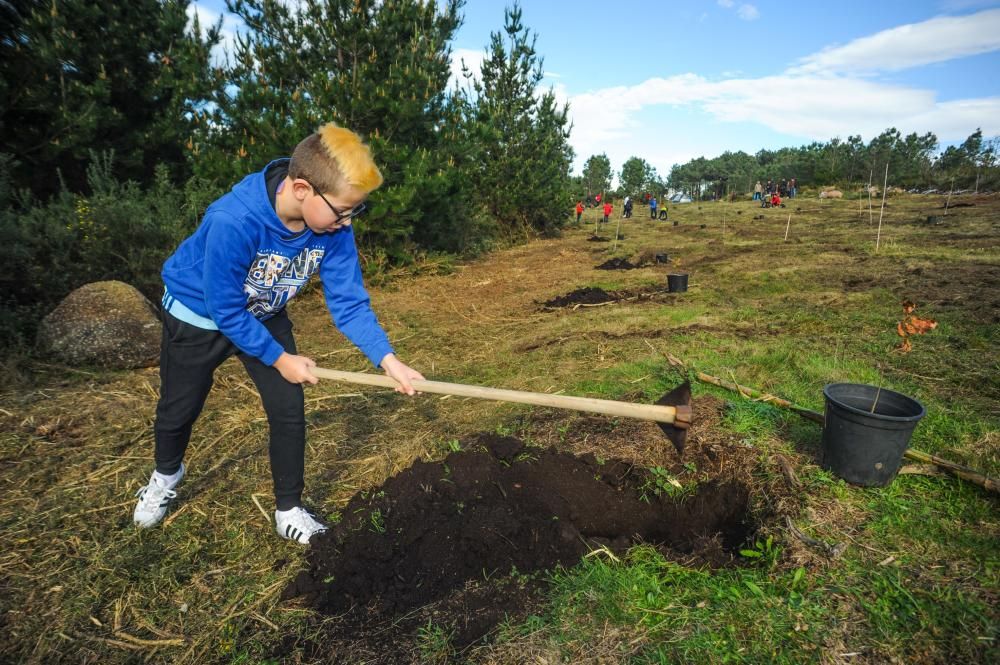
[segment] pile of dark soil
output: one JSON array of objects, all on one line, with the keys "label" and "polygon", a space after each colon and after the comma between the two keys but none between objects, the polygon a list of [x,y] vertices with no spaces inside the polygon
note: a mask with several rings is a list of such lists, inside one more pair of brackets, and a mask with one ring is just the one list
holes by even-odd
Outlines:
[{"label": "pile of dark soil", "polygon": [[587,240],[590,242],[607,242],[610,240],[608,237],[600,236],[595,234],[590,236]]},{"label": "pile of dark soil", "polygon": [[614,301],[620,299],[617,294],[607,292],[602,289],[595,287],[585,287],[571,292],[562,296],[558,296],[550,300],[543,303],[543,306],[552,308],[559,307],[564,307],[579,304],[600,304]]},{"label": "pile of dark soil", "polygon": [[519,439],[488,434],[464,442],[465,450],[449,454],[442,462],[415,464],[376,489],[356,495],[344,509],[342,522],[314,539],[307,554],[308,570],[302,571],[285,591],[284,598],[302,596],[321,612],[338,614],[364,608],[365,620],[399,616],[465,587],[470,581],[572,565],[591,549],[603,547],[620,552],[637,542],[653,543],[673,552],[714,551],[716,558],[736,551],[755,529],[749,514],[750,496],[746,485],[732,481],[711,481],[686,491],[684,501],[671,498],[656,477],[630,463],[616,460],[601,463],[594,455],[575,456],[549,448],[527,448]]},{"label": "pile of dark soil", "polygon": [[599,265],[595,266],[595,269],[604,270],[629,270],[641,268],[643,266],[638,263],[634,264],[623,258],[612,258]]}]

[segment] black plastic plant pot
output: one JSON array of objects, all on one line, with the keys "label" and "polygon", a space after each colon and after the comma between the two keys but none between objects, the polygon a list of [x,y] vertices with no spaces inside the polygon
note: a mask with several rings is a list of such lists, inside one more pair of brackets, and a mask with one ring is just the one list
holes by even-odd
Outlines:
[{"label": "black plastic plant pot", "polygon": [[688,273],[672,273],[667,275],[668,292],[674,293],[679,292],[686,292],[688,285]]},{"label": "black plastic plant pot", "polygon": [[826,412],[822,438],[822,466],[852,484],[873,487],[886,486],[895,478],[915,427],[927,411],[919,402],[898,392],[863,384],[837,383],[824,386]]},{"label": "black plastic plant pot", "polygon": [[669,262],[669,255],[665,253],[655,253],[655,259],[657,263],[665,263]]},{"label": "black plastic plant pot", "polygon": [[673,220],[673,226],[677,226],[679,225],[679,221],[677,220]]}]

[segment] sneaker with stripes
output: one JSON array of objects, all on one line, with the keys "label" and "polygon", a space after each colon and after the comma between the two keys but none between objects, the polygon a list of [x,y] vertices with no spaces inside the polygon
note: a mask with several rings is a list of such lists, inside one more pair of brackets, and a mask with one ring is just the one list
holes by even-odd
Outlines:
[{"label": "sneaker with stripes", "polygon": [[310,538],[314,535],[326,531],[327,527],[319,522],[305,508],[296,507],[285,511],[275,510],[275,516],[276,532],[282,537],[305,545],[309,544]]},{"label": "sneaker with stripes", "polygon": [[171,502],[177,495],[175,488],[183,477],[185,473],[185,468],[182,463],[179,471],[168,479],[154,471],[148,484],[136,493],[139,500],[135,508],[133,517],[135,525],[145,528],[154,526],[163,519]]}]

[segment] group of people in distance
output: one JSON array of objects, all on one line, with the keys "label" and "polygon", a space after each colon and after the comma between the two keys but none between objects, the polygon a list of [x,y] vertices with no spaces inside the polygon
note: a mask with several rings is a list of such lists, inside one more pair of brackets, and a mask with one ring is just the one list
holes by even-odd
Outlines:
[{"label": "group of people in distance", "polygon": [[[588,205],[601,208],[603,216],[599,223],[608,223],[613,212],[614,207],[610,200],[605,199],[602,205],[602,194],[597,194],[593,198],[587,197]],[[622,213],[622,217],[627,219],[632,217],[633,207],[633,201],[631,196],[626,196],[623,202]],[[650,219],[656,219],[657,215],[657,208],[658,204],[655,195],[645,194],[644,197],[647,201],[650,209]],[[575,206],[576,220],[576,226],[580,226],[582,215],[585,209],[584,201],[580,199]]]},{"label": "group of people in distance", "polygon": [[754,201],[761,200],[761,207],[776,207],[782,205],[781,198],[795,198],[797,191],[797,185],[795,177],[790,179],[783,179],[779,182],[768,179],[764,186],[759,180],[755,183],[753,198]]},{"label": "group of people in distance", "polygon": [[[784,207],[783,198],[794,198],[797,193],[797,183],[795,178],[776,181],[768,179],[765,185],[758,180],[755,185],[752,200],[761,202],[761,207]],[[610,200],[604,199],[602,194],[597,194],[592,197],[588,196],[586,207],[583,199],[578,200],[575,208],[576,216],[576,225],[580,226],[583,212],[587,206],[602,208],[603,216],[599,223],[608,223],[613,211],[613,206]],[[658,203],[656,196],[646,192],[643,196],[649,207],[651,219],[657,219]],[[631,196],[625,196],[622,211],[622,217],[627,219],[632,217],[633,203]]]}]

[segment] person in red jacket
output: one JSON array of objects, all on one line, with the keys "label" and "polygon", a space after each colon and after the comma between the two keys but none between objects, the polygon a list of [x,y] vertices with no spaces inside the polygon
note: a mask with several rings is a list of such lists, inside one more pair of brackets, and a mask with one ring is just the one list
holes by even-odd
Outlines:
[{"label": "person in red jacket", "polygon": [[595,201],[596,205],[600,205],[601,204],[602,196],[601,194],[597,194],[595,197]]},{"label": "person in red jacket", "polygon": [[609,222],[609,218],[612,213],[613,208],[612,203],[608,202],[603,205],[603,223],[607,224]]},{"label": "person in red jacket", "polygon": [[576,214],[576,225],[578,228],[581,224],[581,218],[584,208],[582,201],[578,201],[575,208]]},{"label": "person in red jacket", "polygon": [[779,207],[781,204],[781,199],[778,193],[776,191],[772,194],[771,201],[771,207]]}]

